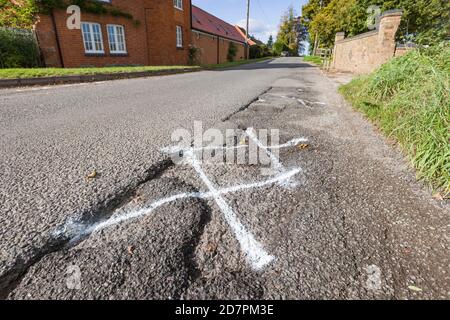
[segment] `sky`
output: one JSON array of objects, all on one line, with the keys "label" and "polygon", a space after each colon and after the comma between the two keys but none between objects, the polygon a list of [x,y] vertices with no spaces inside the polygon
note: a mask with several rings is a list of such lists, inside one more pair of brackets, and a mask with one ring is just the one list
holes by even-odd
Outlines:
[{"label": "sky", "polygon": [[[266,43],[271,34],[275,40],[281,17],[286,11],[290,5],[293,5],[297,15],[301,15],[301,6],[305,4],[308,0],[251,0],[250,17],[250,34]],[[224,20],[228,23],[245,27],[246,23],[246,10],[247,0],[192,0],[193,4]]]}]

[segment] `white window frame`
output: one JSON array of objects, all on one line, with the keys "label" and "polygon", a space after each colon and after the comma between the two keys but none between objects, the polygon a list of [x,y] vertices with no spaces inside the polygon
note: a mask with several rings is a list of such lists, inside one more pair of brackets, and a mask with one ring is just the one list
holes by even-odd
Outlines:
[{"label": "white window frame", "polygon": [[184,27],[176,25],[176,44],[177,48],[183,48],[183,28]]},{"label": "white window frame", "polygon": [[[101,25],[98,23],[86,22],[82,22],[81,25],[81,29],[83,40],[83,44],[85,49],[85,53],[92,54],[103,54],[105,53]],[[94,26],[98,26],[99,43],[98,41],[96,41],[95,37]],[[85,34],[85,26],[88,26],[89,32],[88,34]],[[100,44],[101,48],[97,50],[96,44]],[[86,45],[90,44],[91,49]]]},{"label": "white window frame", "polygon": [[174,4],[174,6],[176,9],[183,10],[183,0],[173,0]]},{"label": "white window frame", "polygon": [[[109,24],[107,26],[108,39],[109,49],[111,54],[127,54],[126,39],[125,32],[125,28],[123,25]],[[123,50],[119,50],[120,41],[119,34],[118,30],[120,29],[122,30],[123,42]],[[110,28],[114,28],[114,33],[112,36],[110,32]],[[112,44],[111,40],[111,36],[115,37],[113,38],[114,42]],[[114,51],[112,47],[114,43],[116,47]]]}]

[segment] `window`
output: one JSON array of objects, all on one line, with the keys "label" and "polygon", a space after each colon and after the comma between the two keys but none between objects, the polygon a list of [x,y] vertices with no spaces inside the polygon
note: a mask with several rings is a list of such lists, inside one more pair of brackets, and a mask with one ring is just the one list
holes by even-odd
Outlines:
[{"label": "window", "polygon": [[183,46],[183,30],[181,26],[177,26],[176,29],[176,34],[177,46],[178,48],[182,48]]},{"label": "window", "polygon": [[124,27],[120,25],[107,25],[108,36],[110,53],[120,53],[124,54],[127,53],[125,41],[125,36]]},{"label": "window", "polygon": [[100,24],[94,23],[90,23],[82,22],[82,33],[85,50],[86,53],[92,53],[103,54],[104,52],[103,42],[101,28]]},{"label": "window", "polygon": [[174,7],[181,10],[183,9],[183,4],[182,0],[174,0]]}]

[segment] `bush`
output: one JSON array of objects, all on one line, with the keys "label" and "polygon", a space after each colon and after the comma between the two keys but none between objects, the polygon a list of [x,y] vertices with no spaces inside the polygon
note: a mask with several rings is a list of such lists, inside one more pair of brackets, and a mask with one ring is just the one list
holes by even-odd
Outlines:
[{"label": "bush", "polygon": [[410,52],[405,56],[394,59],[382,66],[372,74],[356,79],[341,88],[341,92],[354,106],[362,111],[371,119],[377,123],[383,132],[397,140],[417,170],[419,177],[428,181],[436,189],[442,188],[446,194],[450,194],[450,48],[447,44],[425,49],[418,49]]},{"label": "bush", "polygon": [[238,48],[237,47],[234,42],[230,42],[229,45],[227,57],[227,59],[229,62],[233,62],[236,56]]},{"label": "bush", "polygon": [[40,66],[40,57],[39,50],[31,32],[24,33],[14,29],[4,29],[0,28],[0,68],[31,68]]},{"label": "bush", "polygon": [[201,53],[200,49],[190,44],[188,54],[189,65],[199,65],[200,63],[200,55]]},{"label": "bush", "polygon": [[268,47],[265,45],[254,45],[250,47],[249,54],[250,59],[257,59],[272,56],[272,54]]}]

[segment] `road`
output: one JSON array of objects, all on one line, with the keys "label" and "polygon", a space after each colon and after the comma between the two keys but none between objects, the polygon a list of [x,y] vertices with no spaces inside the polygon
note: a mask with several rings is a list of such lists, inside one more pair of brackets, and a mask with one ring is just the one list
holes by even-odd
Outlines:
[{"label": "road", "polygon": [[[344,102],[336,92],[336,85],[315,68],[295,57],[219,71],[208,71],[171,76],[44,88],[0,90],[1,173],[0,194],[1,213],[0,274],[1,297],[15,299],[53,298],[146,299],[171,299],[230,298],[253,299],[449,298],[448,207],[432,199],[426,189],[419,184],[401,154],[378,134],[370,124]],[[281,175],[267,176],[261,166],[205,161],[199,166],[174,164],[160,149],[172,145],[171,132],[181,128],[192,130],[195,121],[201,121],[204,129],[279,129],[281,145],[298,137],[305,137],[306,145],[280,148],[280,173],[298,172],[287,181],[269,181]],[[195,197],[168,198],[194,193]],[[232,192],[222,189],[237,186]],[[96,177],[87,178],[95,169]]]}]

